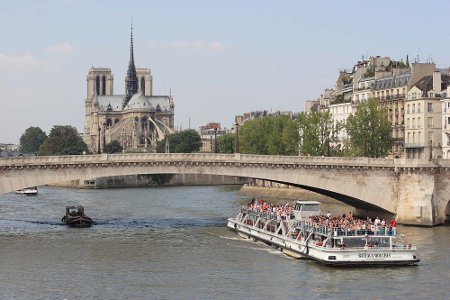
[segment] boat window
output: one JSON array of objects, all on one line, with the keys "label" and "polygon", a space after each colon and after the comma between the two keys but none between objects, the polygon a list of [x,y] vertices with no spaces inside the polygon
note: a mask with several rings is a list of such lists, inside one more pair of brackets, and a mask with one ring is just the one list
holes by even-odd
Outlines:
[{"label": "boat window", "polygon": [[303,207],[302,211],[319,211],[319,205],[315,204],[305,204],[307,205],[303,205]]}]

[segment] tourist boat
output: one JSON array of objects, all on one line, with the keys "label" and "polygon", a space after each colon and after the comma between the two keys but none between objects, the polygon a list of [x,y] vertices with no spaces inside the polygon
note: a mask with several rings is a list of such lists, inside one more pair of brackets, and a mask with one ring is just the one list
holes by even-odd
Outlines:
[{"label": "tourist boat", "polygon": [[71,227],[84,228],[90,227],[93,223],[93,219],[84,214],[84,207],[80,205],[81,206],[66,206],[66,213],[61,220],[63,224],[67,225]]},{"label": "tourist boat", "polygon": [[[262,211],[253,207],[243,207],[235,218],[229,218],[227,226],[238,233],[241,237],[263,242],[293,257],[311,259],[326,265],[341,266],[379,266],[402,265],[415,265],[420,261],[416,255],[416,247],[405,243],[402,235],[396,233],[396,229],[388,226],[375,226],[363,228],[351,227],[348,223],[342,227],[332,226],[332,222],[327,223],[330,216],[320,216],[320,203],[315,201],[297,201],[289,214],[284,215],[277,213]],[[314,221],[315,220],[322,220],[322,224]]]},{"label": "tourist boat", "polygon": [[25,195],[37,195],[38,193],[38,189],[35,185],[35,187],[30,187],[22,189],[16,190],[15,192],[16,194]]}]

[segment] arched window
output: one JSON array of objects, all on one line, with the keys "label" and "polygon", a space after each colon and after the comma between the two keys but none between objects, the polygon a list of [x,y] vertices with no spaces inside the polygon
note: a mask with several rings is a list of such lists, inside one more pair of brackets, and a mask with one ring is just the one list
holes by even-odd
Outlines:
[{"label": "arched window", "polygon": [[141,91],[145,96],[145,78],[143,77],[141,77]]},{"label": "arched window", "polygon": [[102,76],[102,95],[106,95],[106,77],[104,76]]},{"label": "arched window", "polygon": [[95,83],[95,93],[96,95],[100,95],[100,77],[98,76],[96,76]]},{"label": "arched window", "polygon": [[108,118],[106,122],[106,124],[108,127],[112,126],[112,119]]}]

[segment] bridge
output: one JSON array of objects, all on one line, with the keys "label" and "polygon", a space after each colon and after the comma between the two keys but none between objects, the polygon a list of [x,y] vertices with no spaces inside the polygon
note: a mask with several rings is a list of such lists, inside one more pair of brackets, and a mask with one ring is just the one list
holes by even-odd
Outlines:
[{"label": "bridge", "polygon": [[0,159],[0,194],[31,186],[38,186],[79,179],[92,179],[102,177],[141,174],[202,174],[247,177],[283,183],[299,187],[332,197],[357,208],[357,213],[363,216],[364,212],[373,211],[396,215],[399,223],[426,226],[442,224],[450,211],[450,160],[439,160],[435,161],[404,159],[348,158],[332,157],[276,156],[202,153],[198,154],[146,154],[111,154],[43,157],[9,158]]}]

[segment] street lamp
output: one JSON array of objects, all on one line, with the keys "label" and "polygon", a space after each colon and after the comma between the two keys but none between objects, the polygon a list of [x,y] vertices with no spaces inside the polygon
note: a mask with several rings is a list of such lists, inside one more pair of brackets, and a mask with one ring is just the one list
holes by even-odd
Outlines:
[{"label": "street lamp", "polygon": [[97,153],[100,154],[100,139],[101,129],[99,125],[98,127],[98,142],[97,149]]},{"label": "street lamp", "polygon": [[236,121],[235,125],[236,137],[235,153],[239,153],[240,152],[239,147],[239,125]]},{"label": "street lamp", "polygon": [[214,128],[214,153],[218,153],[217,148],[217,128]]},{"label": "street lamp", "polygon": [[103,123],[103,153],[106,153],[106,123]]}]

